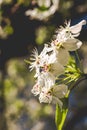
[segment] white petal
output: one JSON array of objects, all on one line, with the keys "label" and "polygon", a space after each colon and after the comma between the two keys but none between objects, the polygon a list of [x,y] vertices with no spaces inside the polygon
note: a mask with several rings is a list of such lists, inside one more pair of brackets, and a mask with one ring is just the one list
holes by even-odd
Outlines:
[{"label": "white petal", "polygon": [[50,56],[49,55],[47,60],[48,64],[50,64],[55,63],[57,59],[56,54],[56,52],[54,50]]},{"label": "white petal", "polygon": [[46,52],[50,52],[52,49],[47,45],[49,44],[45,44],[43,49],[40,54],[40,57],[43,57],[44,59],[44,56],[48,53]]},{"label": "white petal", "polygon": [[55,62],[57,63],[51,64],[51,68],[50,72],[56,77],[64,73],[64,69],[63,64],[62,66],[59,62]]},{"label": "white petal", "polygon": [[82,44],[83,43],[79,40],[74,38],[72,39],[65,40],[67,41],[63,44],[64,48],[66,48],[66,50],[70,51],[74,51],[80,48]]},{"label": "white petal", "polygon": [[69,54],[69,52],[65,49],[61,49],[63,48],[59,49],[58,54],[58,59],[59,63],[65,66],[68,62],[70,57]]},{"label": "white petal", "polygon": [[52,96],[50,92],[49,94],[49,89],[45,87],[44,87],[41,92],[39,96],[39,100],[41,104],[42,102],[47,103],[51,103],[52,101]]},{"label": "white petal", "polygon": [[38,66],[34,69],[36,69],[36,74],[35,72],[34,78],[36,78],[41,75],[40,72],[40,67]]},{"label": "white petal", "polygon": [[37,82],[33,87],[31,91],[36,97],[38,94],[40,94],[41,90],[41,88],[38,84]]},{"label": "white petal", "polygon": [[62,109],[63,104],[61,100],[58,98],[53,96],[52,103],[54,104],[58,104],[61,109]]},{"label": "white petal", "polygon": [[77,37],[79,34],[80,30],[81,32],[82,26],[86,24],[86,20],[82,20],[82,21],[75,25],[70,27],[70,29],[72,33],[73,34],[78,34]]},{"label": "white petal", "polygon": [[43,86],[49,89],[53,86],[54,86],[56,77],[51,73],[49,72],[45,72],[47,73],[43,73],[44,83],[46,84]]},{"label": "white petal", "polygon": [[38,66],[39,62],[38,64],[39,61],[39,59],[38,55],[39,57],[37,48],[34,48],[30,57],[30,62],[31,62],[29,67],[31,71]]},{"label": "white petal", "polygon": [[53,95],[56,97],[60,98],[64,98],[64,97],[68,91],[68,87],[64,84],[61,84],[53,87]]}]

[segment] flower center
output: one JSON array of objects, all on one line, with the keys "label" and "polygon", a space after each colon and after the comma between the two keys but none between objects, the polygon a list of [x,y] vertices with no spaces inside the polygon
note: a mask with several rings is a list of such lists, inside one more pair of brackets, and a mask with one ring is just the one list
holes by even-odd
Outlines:
[{"label": "flower center", "polygon": [[51,67],[51,65],[49,64],[44,64],[44,66],[40,67],[40,71],[43,72],[41,71],[46,72],[50,71]]},{"label": "flower center", "polygon": [[57,40],[55,40],[53,44],[55,45],[58,50],[61,48],[65,48],[63,47],[63,43]]},{"label": "flower center", "polygon": [[39,64],[40,63],[40,59],[39,55],[36,59],[36,64]]}]

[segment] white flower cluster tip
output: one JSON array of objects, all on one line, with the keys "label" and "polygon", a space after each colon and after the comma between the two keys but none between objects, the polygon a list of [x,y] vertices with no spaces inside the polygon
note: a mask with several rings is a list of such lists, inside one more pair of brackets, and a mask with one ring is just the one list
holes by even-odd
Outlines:
[{"label": "white flower cluster tip", "polygon": [[63,103],[62,102],[60,99],[65,97],[65,96],[67,93],[68,89],[67,85],[63,84],[56,85],[55,82],[57,77],[64,73],[64,68],[67,64],[70,56],[69,51],[74,51],[80,48],[82,44],[82,42],[74,37],[80,36],[79,35],[83,25],[87,23],[85,22],[87,21],[83,20],[81,22],[75,25],[70,27],[70,21],[67,23],[65,27],[61,27],[58,31],[57,36],[56,34],[56,39],[49,44],[51,45],[45,44],[43,49],[41,53],[39,55],[37,49],[34,49],[30,59],[31,60],[30,69],[31,70],[35,69],[36,73],[35,72],[36,83],[33,87],[31,91],[36,97],[38,94],[40,103],[44,102],[45,103],[58,103],[61,108],[62,108]]}]

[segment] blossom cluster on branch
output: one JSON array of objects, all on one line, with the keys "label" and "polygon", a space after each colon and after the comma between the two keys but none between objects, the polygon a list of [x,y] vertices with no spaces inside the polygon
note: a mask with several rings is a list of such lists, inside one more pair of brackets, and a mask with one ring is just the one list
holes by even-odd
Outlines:
[{"label": "blossom cluster on branch", "polygon": [[30,67],[29,65],[30,70],[36,69],[35,70],[35,74],[34,76],[36,80],[36,82],[31,91],[35,96],[39,95],[39,99],[40,103],[57,103],[62,109],[63,102],[62,104],[61,98],[64,98],[66,95],[68,91],[68,87],[67,85],[63,83],[59,84],[56,83],[56,79],[61,75],[65,73],[65,68],[67,65],[69,61],[70,57],[70,51],[75,51],[81,47],[82,43],[81,41],[76,38],[77,37],[78,37],[82,28],[82,26],[86,24],[86,22],[87,21],[83,20],[77,24],[73,26],[70,26],[70,21],[65,23],[65,27],[61,26],[60,27],[57,32],[56,37],[50,44],[45,44],[43,49],[41,53],[39,54],[38,55],[38,51],[36,48],[34,49],[30,58]]}]

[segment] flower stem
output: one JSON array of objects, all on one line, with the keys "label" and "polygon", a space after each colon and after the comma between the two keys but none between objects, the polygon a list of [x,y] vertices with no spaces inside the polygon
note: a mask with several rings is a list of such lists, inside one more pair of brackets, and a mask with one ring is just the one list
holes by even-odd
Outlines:
[{"label": "flower stem", "polygon": [[57,129],[58,130],[62,130],[64,124],[64,120],[65,121],[68,110],[67,107],[67,103],[65,99],[63,102],[63,108],[61,109],[58,105],[57,103],[56,106],[56,110],[55,117],[55,121]]},{"label": "flower stem", "polygon": [[76,62],[77,66],[81,69],[81,63],[80,58],[76,49],[75,54],[76,58]]}]

